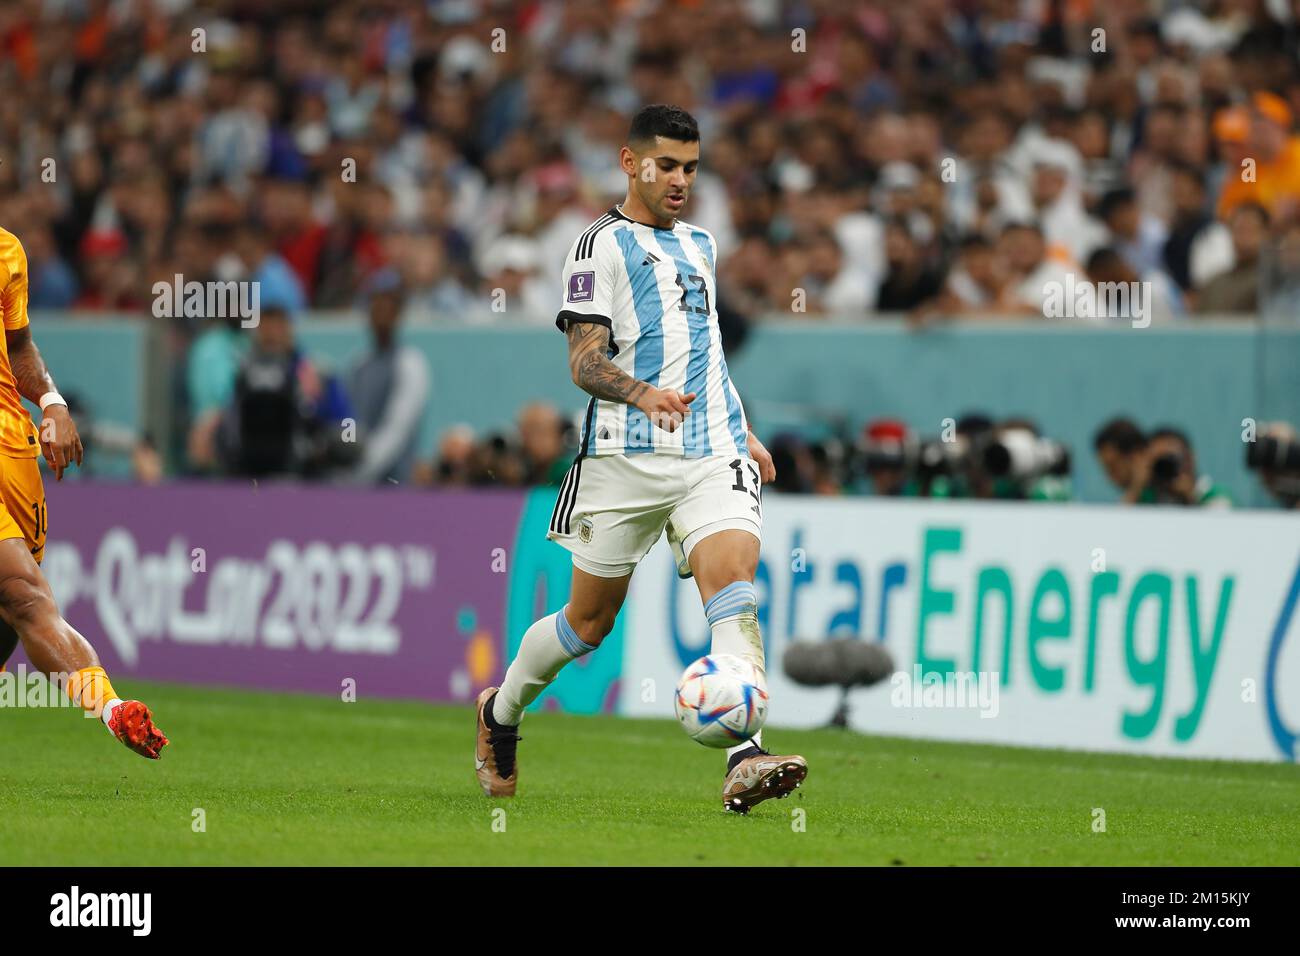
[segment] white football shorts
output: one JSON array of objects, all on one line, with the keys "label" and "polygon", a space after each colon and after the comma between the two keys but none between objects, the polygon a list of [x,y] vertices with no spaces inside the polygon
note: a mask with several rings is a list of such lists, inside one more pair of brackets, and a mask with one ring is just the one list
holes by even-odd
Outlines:
[{"label": "white football shorts", "polygon": [[749,457],[719,456],[692,458],[663,454],[582,456],[574,460],[560,488],[547,536],[572,552],[574,566],[602,577],[622,577],[630,573],[666,530],[682,577],[690,574],[686,560],[697,542],[720,530],[741,529],[761,538],[761,491],[758,465]]}]

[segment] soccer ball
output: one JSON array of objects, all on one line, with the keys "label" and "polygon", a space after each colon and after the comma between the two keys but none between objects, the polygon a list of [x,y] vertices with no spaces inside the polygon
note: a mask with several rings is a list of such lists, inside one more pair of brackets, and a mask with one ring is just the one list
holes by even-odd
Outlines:
[{"label": "soccer ball", "polygon": [[734,655],[721,654],[701,657],[685,669],[677,686],[674,701],[676,715],[687,735],[704,746],[721,749],[737,745],[749,739],[763,727],[767,716],[768,696],[763,673],[750,662]]}]

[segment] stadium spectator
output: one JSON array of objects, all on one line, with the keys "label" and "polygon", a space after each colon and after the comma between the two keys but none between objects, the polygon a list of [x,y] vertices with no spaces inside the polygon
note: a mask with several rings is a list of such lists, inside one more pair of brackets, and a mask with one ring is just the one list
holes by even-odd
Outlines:
[{"label": "stadium spectator", "polygon": [[52,230],[48,226],[39,224],[30,230],[25,230],[22,238],[28,259],[29,279],[29,307],[33,309],[61,309],[70,307],[78,296],[79,285],[75,271],[60,255],[55,245]]},{"label": "stadium spectator", "polygon": [[223,412],[217,435],[218,455],[225,473],[251,477],[321,477],[355,459],[355,442],[349,441],[344,422],[354,416],[349,401],[338,380],[319,368],[301,352],[295,341],[292,315],[281,306],[263,307],[251,344],[236,374],[232,399]]},{"label": "stadium spectator", "polygon": [[1177,286],[1161,271],[1151,271],[1141,278],[1118,251],[1108,246],[1094,251],[1087,261],[1086,278],[1094,287],[1098,310],[1096,316],[1080,316],[1136,322],[1143,326],[1151,322],[1161,323],[1186,316],[1183,301]]},{"label": "stadium spectator", "polygon": [[1128,189],[1123,164],[1117,160],[1112,143],[1111,121],[1103,111],[1093,108],[1085,108],[1072,116],[1066,134],[1080,155],[1082,166],[1082,187],[1085,197],[1103,197],[1108,193],[1121,189]]},{"label": "stadium spectator", "polygon": [[1268,261],[1268,269],[1264,283],[1267,297],[1264,307],[1265,317],[1280,321],[1294,321],[1295,317],[1300,315],[1300,220],[1296,220],[1286,227],[1278,239],[1274,253]]},{"label": "stadium spectator", "polygon": [[274,247],[296,273],[305,292],[314,305],[319,304],[316,297],[322,254],[327,238],[328,228],[318,221],[312,209],[312,199],[310,187],[306,182],[288,179],[269,179],[262,182],[258,192],[258,206]]},{"label": "stadium spectator", "polygon": [[512,321],[530,321],[550,326],[554,321],[557,283],[547,283],[541,276],[541,249],[533,239],[520,235],[508,235],[495,240],[485,251],[481,267],[483,276],[477,313],[481,315],[498,315]]},{"label": "stadium spectator", "polygon": [[859,316],[865,313],[869,302],[870,290],[859,271],[846,265],[840,245],[829,231],[819,231],[798,245],[803,254],[798,261],[798,267],[802,269],[802,276],[794,278],[794,287],[803,289],[806,294],[805,306],[808,313]]},{"label": "stadium spectator", "polygon": [[190,468],[199,472],[208,472],[218,465],[216,437],[222,414],[231,401],[238,372],[247,344],[247,337],[241,333],[241,321],[238,316],[213,320],[196,338],[189,351],[186,372],[186,385],[191,421],[187,439],[187,461]]},{"label": "stadium spectator", "polygon": [[1143,216],[1140,212],[1133,189],[1125,187],[1113,190],[1104,195],[1099,205],[1099,216],[1110,232],[1112,248],[1120,255],[1135,274],[1145,275],[1160,267],[1161,255],[1168,238],[1164,225],[1157,219],[1149,215]]},{"label": "stadium spectator", "polygon": [[1002,303],[1007,313],[1043,317],[1048,283],[1064,289],[1072,270],[1067,264],[1049,256],[1042,231],[1036,224],[1028,222],[1011,222],[1004,228],[998,240],[997,251],[1007,266],[1011,275],[1010,287],[1004,292]]},{"label": "stadium spectator", "polygon": [[1269,219],[1267,211],[1255,202],[1243,202],[1233,209],[1229,222],[1233,244],[1234,264],[1230,270],[1212,278],[1198,294],[1197,311],[1203,313],[1254,313],[1259,305],[1260,273],[1260,259],[1267,237]]},{"label": "stadium spectator", "polygon": [[1162,251],[1162,266],[1184,292],[1206,285],[1211,278],[1230,269],[1233,262],[1231,231],[1207,212],[1206,191],[1202,175],[1196,168],[1184,163],[1171,164],[1173,215],[1167,239]]},{"label": "stadium spectator", "polygon": [[962,240],[954,268],[948,272],[944,287],[939,295],[912,313],[911,318],[918,322],[941,316],[953,317],[1004,316],[1007,308],[1004,297],[1009,278],[1005,259],[998,256],[992,243],[981,235],[973,233]]},{"label": "stadium spectator", "polygon": [[448,253],[445,235],[416,232],[397,232],[387,237],[387,257],[400,274],[402,283],[407,292],[408,310],[426,316],[445,321],[460,321],[473,304],[472,296],[462,283]]},{"label": "stadium spectator", "polygon": [[1217,206],[1218,215],[1226,220],[1238,206],[1247,202],[1261,205],[1270,217],[1284,220],[1300,212],[1300,137],[1292,133],[1293,118],[1291,110],[1283,99],[1268,91],[1260,90],[1252,96],[1249,107],[1232,107],[1224,114],[1221,138],[1237,147],[1229,151],[1226,175]]},{"label": "stadium spectator", "polygon": [[255,221],[248,221],[238,227],[235,245],[235,262],[231,263],[222,278],[256,282],[259,288],[259,296],[267,301],[281,304],[293,314],[307,307],[306,297],[299,278],[282,257],[271,249],[263,226]]},{"label": "stadium spectator", "polygon": [[372,339],[372,350],[353,365],[348,380],[348,396],[355,410],[361,453],[353,472],[354,479],[367,483],[387,482],[406,483],[410,479],[419,435],[430,391],[430,374],[425,356],[418,349],[398,343],[398,334],[404,302],[400,276],[392,269],[374,274],[367,285],[369,326]]},{"label": "stadium spectator", "polygon": [[81,291],[72,304],[79,309],[124,311],[144,308],[143,285],[136,264],[129,258],[126,237],[117,228],[86,232],[80,245],[83,279]]},{"label": "stadium spectator", "polygon": [[1039,223],[1052,258],[1070,262],[1083,262],[1092,250],[1105,241],[1106,235],[1104,227],[1089,215],[1084,207],[1082,191],[1082,161],[1073,146],[1066,141],[1044,139],[1034,144],[1031,154],[1032,172],[1031,186],[1032,216]]},{"label": "stadium spectator", "polygon": [[1189,161],[1184,154],[1188,128],[1200,121],[1200,112],[1168,104],[1154,104],[1143,112],[1139,132],[1130,156],[1129,171],[1130,184],[1135,191],[1142,214],[1154,217],[1167,224],[1173,216],[1172,170],[1178,163]]},{"label": "stadium spectator", "polygon": [[927,260],[920,245],[902,219],[894,219],[887,224],[885,230],[885,250],[887,270],[877,295],[875,310],[885,312],[910,310],[934,298],[941,290],[942,276]]}]

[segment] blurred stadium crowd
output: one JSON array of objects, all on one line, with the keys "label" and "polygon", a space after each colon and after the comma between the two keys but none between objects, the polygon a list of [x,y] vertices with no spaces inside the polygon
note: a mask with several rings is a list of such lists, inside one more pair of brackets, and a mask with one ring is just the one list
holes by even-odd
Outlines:
[{"label": "blurred stadium crowd", "polygon": [[[415,359],[384,356],[384,334],[355,367],[330,376],[296,353],[292,327],[312,310],[368,309],[378,288],[413,322],[553,321],[563,257],[575,235],[625,191],[615,159],[633,109],[650,101],[679,103],[699,119],[704,157],[687,217],[718,237],[720,305],[734,347],[748,322],[768,317],[869,319],[880,312],[906,312],[916,321],[1013,315],[1042,319],[1045,282],[1148,282],[1158,322],[1214,313],[1295,315],[1300,301],[1300,0],[856,0],[492,2],[488,0],[276,0],[10,0],[0,6],[0,76],[24,94],[0,102],[0,140],[12,149],[0,167],[0,219],[28,248],[32,309],[149,310],[155,282],[256,279],[270,324],[255,335],[201,315],[169,321],[179,402],[186,410],[185,466],[193,472],[286,467],[238,444],[240,386],[261,356],[284,355],[313,422],[376,415],[399,396],[409,408],[429,389]],[[372,481],[460,466],[418,464],[395,426],[379,450],[346,463]],[[309,442],[292,455],[291,469],[307,474],[336,454]]]}]

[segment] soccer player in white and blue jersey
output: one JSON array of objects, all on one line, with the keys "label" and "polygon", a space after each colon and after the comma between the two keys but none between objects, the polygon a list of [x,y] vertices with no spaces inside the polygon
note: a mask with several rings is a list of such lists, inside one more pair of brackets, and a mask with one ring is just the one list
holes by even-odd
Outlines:
[{"label": "soccer player in white and blue jersey", "polygon": [[[711,653],[739,655],[763,671],[764,659],[753,581],[758,561],[762,518],[760,486],[776,478],[771,456],[751,431],[724,357],[716,309],[716,243],[711,233],[677,218],[688,201],[701,158],[696,120],[678,106],[652,105],[636,114],[618,160],[629,182],[626,197],[581,234],[571,248],[564,269],[563,303],[556,324],[568,337],[571,379],[590,395],[577,456],[559,492],[547,535],[572,552],[573,574],[569,603],[530,626],[500,688],[486,688],[477,701],[476,771],[483,791],[491,796],[513,796],[517,782],[517,730],[524,710],[570,661],[595,650],[612,629],[637,563],[666,532],[683,577],[694,576],[711,629]],[[730,749],[722,799],[727,810],[745,812],[766,798],[786,796],[803,781],[808,769],[802,756],[768,754],[757,736]]]}]

